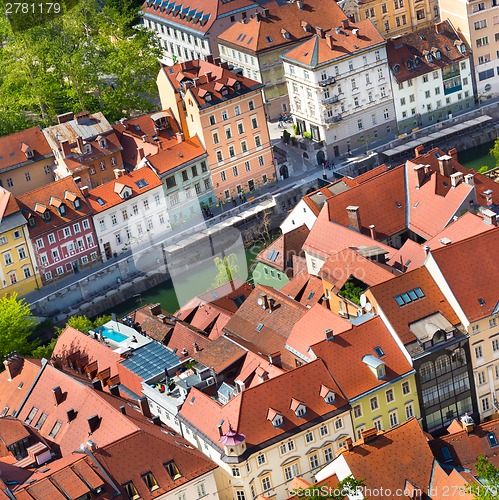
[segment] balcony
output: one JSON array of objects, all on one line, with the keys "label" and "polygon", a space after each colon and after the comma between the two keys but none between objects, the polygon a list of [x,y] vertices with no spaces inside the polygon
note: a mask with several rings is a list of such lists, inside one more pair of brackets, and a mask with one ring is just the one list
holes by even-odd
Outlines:
[{"label": "balcony", "polygon": [[342,116],[340,115],[336,115],[332,116],[327,116],[325,119],[325,123],[327,124],[334,123],[338,122],[342,120]]},{"label": "balcony", "polygon": [[336,95],[331,96],[331,97],[323,99],[322,102],[323,105],[327,105],[336,103],[339,101],[339,97]]},{"label": "balcony", "polygon": [[327,78],[319,81],[319,86],[321,87],[325,87],[336,83],[336,81],[335,77],[331,76]]}]

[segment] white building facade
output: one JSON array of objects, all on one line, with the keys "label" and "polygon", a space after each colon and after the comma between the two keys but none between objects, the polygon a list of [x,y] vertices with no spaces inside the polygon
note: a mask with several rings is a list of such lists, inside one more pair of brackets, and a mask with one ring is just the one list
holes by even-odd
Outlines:
[{"label": "white building facade", "polygon": [[326,33],[317,27],[318,35],[283,56],[286,77],[290,99],[290,109],[301,134],[308,132],[315,141],[325,141],[329,159],[361,148],[369,150],[369,143],[385,137],[393,137],[395,132],[395,113],[387,62],[386,43],[370,21],[363,21],[354,25],[347,23]]}]

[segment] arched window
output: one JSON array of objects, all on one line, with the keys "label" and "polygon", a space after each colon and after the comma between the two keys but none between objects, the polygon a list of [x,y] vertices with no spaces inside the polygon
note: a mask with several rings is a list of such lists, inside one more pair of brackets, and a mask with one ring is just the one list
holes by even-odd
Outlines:
[{"label": "arched window", "polygon": [[443,355],[436,359],[435,366],[436,375],[438,376],[448,372],[451,370],[451,365],[449,356],[445,355]]},{"label": "arched window", "polygon": [[432,362],[428,361],[428,362],[423,363],[419,369],[419,374],[422,382],[424,382],[430,380],[435,377],[434,371],[434,367]]}]

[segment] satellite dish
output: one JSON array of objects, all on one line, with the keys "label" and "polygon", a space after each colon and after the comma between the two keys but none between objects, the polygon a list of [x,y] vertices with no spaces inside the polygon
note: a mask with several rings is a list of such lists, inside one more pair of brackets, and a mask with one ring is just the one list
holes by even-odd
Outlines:
[{"label": "satellite dish", "polygon": [[367,302],[367,298],[366,298],[365,294],[361,294],[360,297],[360,303],[361,307],[365,307]]},{"label": "satellite dish", "polygon": [[262,306],[263,304],[263,300],[260,296],[257,300],[258,305]]},{"label": "satellite dish", "polygon": [[368,312],[370,312],[372,310],[372,306],[368,301],[365,306],[365,310]]}]

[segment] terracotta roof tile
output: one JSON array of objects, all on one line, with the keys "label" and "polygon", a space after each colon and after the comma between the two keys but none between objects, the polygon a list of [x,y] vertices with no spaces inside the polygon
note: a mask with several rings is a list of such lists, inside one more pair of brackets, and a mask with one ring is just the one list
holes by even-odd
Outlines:
[{"label": "terracotta roof tile", "polygon": [[[39,161],[45,156],[53,156],[52,151],[43,134],[40,128],[36,126],[22,131],[5,136],[0,137],[0,171],[10,167],[26,163],[31,163]],[[33,149],[33,156],[29,157],[25,154],[28,149]]]},{"label": "terracotta roof tile", "polygon": [[[499,268],[496,253],[490,250],[499,248],[499,227],[495,227],[491,230],[469,238],[431,251],[432,255],[450,288],[469,320],[474,321],[489,315],[498,308],[499,298],[497,284],[499,280]],[[479,262],[479,267],[486,272],[477,272],[477,266],[470,264],[470,254],[475,262]]]},{"label": "terracotta roof tile", "polygon": [[192,354],[193,359],[207,367],[213,368],[217,375],[245,356],[246,351],[226,337],[219,337],[219,338],[209,343],[202,351]]},{"label": "terracotta roof tile", "polygon": [[90,489],[76,473],[70,468],[65,468],[52,476],[51,481],[71,500],[76,500],[85,495],[90,493]]},{"label": "terracotta roof tile", "polygon": [[[461,52],[455,43],[464,44],[464,39],[458,35],[449,21],[446,21],[399,36],[387,42],[387,49],[388,63],[392,69],[392,73],[397,82],[402,82],[437,70],[470,56]],[[439,49],[441,57],[437,58],[434,53],[434,48]],[[430,62],[426,55],[429,52],[433,52]],[[395,65],[399,65],[399,73],[393,71]],[[406,65],[411,60],[411,66]],[[417,56],[419,63],[415,62]]]},{"label": "terracotta roof tile", "polygon": [[[317,357],[323,359],[336,380],[348,398],[351,399],[412,371],[411,366],[386,327],[378,316],[338,335],[331,341],[325,340],[311,347]],[[373,374],[371,370],[362,360],[365,355],[375,355],[374,347],[380,346],[385,355],[380,359],[386,364],[386,377],[380,380]]]},{"label": "terracotta roof tile", "polygon": [[288,232],[279,237],[266,248],[260,252],[256,258],[257,260],[282,271],[286,271],[287,277],[291,277],[293,272],[292,265],[292,255],[303,255],[302,247],[310,231],[304,223],[303,225]]},{"label": "terracotta roof tile", "polygon": [[323,306],[316,304],[309,309],[294,325],[287,340],[286,344],[292,351],[296,351],[309,359],[313,358],[309,350],[310,347],[321,342],[327,338],[325,331],[330,328],[336,336],[337,335],[352,329],[352,324],[338,315],[327,309]]},{"label": "terracotta roof tile", "polygon": [[[403,343],[408,344],[414,342],[416,338],[409,328],[410,324],[435,313],[439,312],[453,325],[458,325],[460,321],[452,308],[443,295],[428,271],[425,267],[421,267],[378,285],[370,288],[370,292]],[[425,297],[400,307],[395,300],[395,296],[414,289],[418,287],[423,291]]]},{"label": "terracotta roof tile", "polygon": [[[354,23],[349,23],[348,27],[342,27],[339,34],[328,26],[323,26],[326,31],[325,37],[316,34],[309,40],[285,53],[283,57],[284,60],[304,65],[313,68],[319,65],[358,51],[367,49],[384,43],[384,39],[371,21],[367,19]],[[358,30],[356,35],[353,30]]]},{"label": "terracotta roof tile", "polygon": [[321,303],[324,295],[324,288],[321,280],[315,276],[311,275],[305,270],[299,273],[280,289],[280,292],[287,295],[303,305],[310,307],[318,303]]},{"label": "terracotta roof tile", "polygon": [[[115,191],[115,183],[124,185],[130,188],[132,192],[130,198],[149,191],[162,185],[161,181],[151,168],[145,166],[99,186],[89,191],[89,195],[86,199],[94,213],[99,213],[120,204],[124,201]],[[148,183],[143,187],[138,187],[137,182],[143,179]],[[97,202],[100,198],[104,204]]]},{"label": "terracotta roof tile", "polygon": [[183,322],[177,321],[171,335],[165,344],[170,349],[175,352],[179,356],[181,360],[198,354],[193,344],[197,344],[197,350],[202,351],[208,347],[211,342],[211,340],[199,330],[192,326]]},{"label": "terracotta roof tile", "polygon": [[5,417],[0,419],[0,439],[6,447],[7,447],[25,438],[28,438],[30,435],[29,431],[25,428],[24,424],[20,421],[11,417]]},{"label": "terracotta roof tile", "polygon": [[[190,395],[194,398],[193,402],[183,406],[180,412],[181,417],[189,422],[203,433],[220,448],[217,425],[223,420],[222,431],[226,432],[229,422],[240,433],[245,435],[248,448],[262,444],[273,438],[284,437],[306,421],[335,412],[347,411],[347,404],[340,390],[321,360],[316,360],[239,393],[223,406],[209,396],[196,389],[191,389]],[[327,385],[337,394],[334,404],[327,404],[319,394],[321,382]],[[307,408],[306,417],[298,417],[290,409],[291,397],[303,401]],[[282,414],[284,421],[282,426],[276,428],[267,420],[268,408],[274,408]]]},{"label": "terracotta roof tile", "polygon": [[[284,48],[288,45],[294,45],[300,41],[311,37],[315,31],[315,26],[322,26],[327,18],[329,25],[340,25],[342,20],[347,18],[343,12],[333,0],[304,0],[302,9],[298,8],[296,3],[290,3],[280,4],[274,1],[265,3],[265,8],[269,10],[267,15],[264,13],[244,23],[240,22],[234,24],[219,36],[219,40],[246,52],[258,53],[278,47]],[[302,23],[306,23],[312,28],[308,31],[304,30]]]}]

